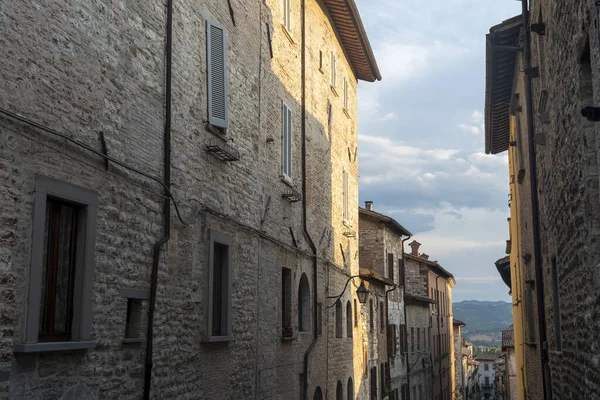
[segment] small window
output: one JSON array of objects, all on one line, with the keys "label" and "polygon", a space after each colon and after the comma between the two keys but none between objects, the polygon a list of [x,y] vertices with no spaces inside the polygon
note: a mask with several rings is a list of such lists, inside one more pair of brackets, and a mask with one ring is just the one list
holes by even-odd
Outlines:
[{"label": "small window", "polygon": [[352,378],[350,378],[348,379],[347,388],[347,400],[354,400],[354,390]]},{"label": "small window", "polygon": [[335,308],[335,322],[336,334],[336,338],[342,338],[343,336],[343,326],[342,305],[340,300],[339,299],[336,303]]},{"label": "small window", "polygon": [[421,341],[420,328],[417,328],[417,351],[420,351],[421,349]]},{"label": "small window", "polygon": [[484,365],[484,369],[485,371],[489,371],[489,366],[486,362]]},{"label": "small window", "polygon": [[282,145],[282,175],[284,179],[291,180],[292,178],[292,114],[291,107],[284,101],[282,101],[282,125],[281,129]]},{"label": "small window", "polygon": [[282,12],[283,14],[282,23],[285,28],[288,32],[291,32],[291,11],[290,0],[282,0]]},{"label": "small window", "polygon": [[383,364],[380,364],[380,381],[381,399],[384,399],[386,391],[385,368],[385,364],[381,363]]},{"label": "small window", "polygon": [[313,400],[323,400],[323,396],[321,388],[318,386],[317,386],[314,393]]},{"label": "small window", "polygon": [[213,126],[224,129],[228,128],[228,84],[227,75],[226,42],[226,31],[225,27],[207,20],[207,30],[206,34],[207,48],[207,72],[208,94],[208,122]]},{"label": "small window", "polygon": [[393,253],[388,253],[387,257],[388,277],[390,280],[394,280],[394,257]]},{"label": "small window", "polygon": [[340,380],[337,382],[336,391],[336,400],[343,400],[343,386]]},{"label": "small window", "polygon": [[404,263],[402,259],[403,258],[399,258],[398,263],[399,276],[398,281],[399,286],[405,287],[405,276]]},{"label": "small window", "polygon": [[348,223],[349,219],[349,195],[348,190],[349,192],[348,172],[345,168],[343,171],[343,221]]},{"label": "small window", "polygon": [[292,322],[292,289],[291,270],[288,268],[282,268],[281,298],[282,322],[282,337],[290,337],[293,335]]},{"label": "small window", "polygon": [[230,237],[214,231],[210,231],[210,242],[209,263],[210,267],[209,286],[209,334],[213,337],[225,337],[230,335],[231,305],[230,294],[230,248],[232,241]]},{"label": "small window", "polygon": [[323,322],[322,315],[322,303],[317,303],[317,331],[318,335],[322,335]]},{"label": "small window", "polygon": [[377,384],[378,386],[377,377],[377,367],[372,367],[370,371],[370,395],[371,399],[377,399]]},{"label": "small window", "polygon": [[369,303],[369,322],[370,332],[373,332],[374,330],[374,315],[373,302],[370,298]]},{"label": "small window", "polygon": [[331,86],[334,88],[336,88],[336,61],[335,54],[332,50],[331,55]]},{"label": "small window", "polygon": [[29,289],[25,344],[20,344],[15,347],[15,352],[32,351],[50,351],[55,349],[53,342],[70,342],[69,349],[93,347],[94,342],[90,342],[92,310],[93,277],[95,253],[96,215],[98,197],[95,192],[46,177],[36,176],[35,185],[29,279]]},{"label": "small window", "polygon": [[356,299],[353,300],[354,306],[354,326],[357,327],[358,325],[358,310],[357,303]]},{"label": "small window", "polygon": [[411,351],[412,352],[416,351],[415,350],[414,331],[414,327],[411,327],[410,333]]},{"label": "small window", "polygon": [[385,310],[384,303],[382,302],[380,302],[380,330],[381,332],[385,332]]},{"label": "small window", "polygon": [[142,303],[141,299],[128,298],[127,301],[126,329],[125,334],[125,339],[130,341],[132,340],[141,339],[141,323]]},{"label": "small window", "polygon": [[346,319],[347,337],[352,339],[353,335],[352,316],[352,306],[350,301],[347,302],[346,311]]},{"label": "small window", "polygon": [[348,83],[346,78],[344,78],[343,85],[343,100],[344,110],[348,111]]},{"label": "small window", "polygon": [[302,274],[300,281],[298,293],[298,321],[299,331],[305,332],[310,331],[310,297],[308,279],[306,274]]},{"label": "small window", "polygon": [[319,50],[319,71],[323,72],[323,54],[321,50]]}]

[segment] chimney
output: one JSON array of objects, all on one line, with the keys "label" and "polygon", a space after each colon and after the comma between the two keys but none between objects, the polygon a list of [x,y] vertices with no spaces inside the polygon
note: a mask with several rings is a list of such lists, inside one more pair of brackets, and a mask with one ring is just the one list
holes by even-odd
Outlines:
[{"label": "chimney", "polygon": [[372,211],[373,207],[373,201],[365,201],[365,208],[370,211]]},{"label": "chimney", "polygon": [[421,244],[415,240],[408,245],[412,248],[411,255],[416,256],[420,255],[419,254],[419,248]]},{"label": "chimney", "polygon": [[423,253],[419,256],[422,258],[426,260],[430,259],[429,258],[429,255],[428,255],[424,253]]}]

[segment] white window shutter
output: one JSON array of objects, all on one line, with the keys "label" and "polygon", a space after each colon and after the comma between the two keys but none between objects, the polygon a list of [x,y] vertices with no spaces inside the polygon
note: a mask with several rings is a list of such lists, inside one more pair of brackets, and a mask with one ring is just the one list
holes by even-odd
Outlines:
[{"label": "white window shutter", "polygon": [[285,178],[292,179],[292,114],[291,107],[282,101],[282,128],[281,132],[282,134],[282,174]]},{"label": "white window shutter", "polygon": [[226,27],[207,20],[207,30],[206,34],[207,46],[207,70],[208,92],[208,120],[211,125],[222,128],[228,128],[228,94],[227,71],[226,48]]}]

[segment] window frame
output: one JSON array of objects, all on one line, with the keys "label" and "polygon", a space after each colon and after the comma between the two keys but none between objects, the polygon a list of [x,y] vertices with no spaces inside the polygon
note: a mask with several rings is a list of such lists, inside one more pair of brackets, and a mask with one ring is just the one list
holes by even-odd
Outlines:
[{"label": "window frame", "polygon": [[[212,126],[226,130],[228,127],[229,115],[228,80],[227,41],[227,30],[225,26],[208,19],[206,19],[206,29],[205,33],[206,49],[207,97],[207,103],[208,123]],[[211,27],[214,27],[223,31],[223,74],[224,108],[224,118],[219,118],[214,116],[212,111],[213,101],[213,73],[211,61],[212,57],[212,50]]]},{"label": "window frame", "polygon": [[[290,104],[286,100],[282,100],[281,111],[281,175],[283,180],[292,184],[293,164],[293,138],[292,134],[293,130],[293,110]],[[287,119],[283,117],[289,113],[289,118]],[[289,127],[289,131],[285,130]]]},{"label": "window frame", "polygon": [[[210,342],[215,341],[225,341],[233,339],[231,327],[232,315],[232,305],[231,296],[232,278],[233,240],[231,236],[225,234],[211,229],[209,230],[208,255],[208,281],[207,322],[206,341]],[[227,259],[225,267],[227,282],[223,285],[226,291],[223,295],[224,303],[222,306],[222,313],[224,310],[224,323],[225,333],[220,335],[213,335],[213,286],[214,272],[215,244],[227,246]]]},{"label": "window frame", "polygon": [[[90,340],[92,323],[93,273],[95,269],[95,257],[96,225],[98,202],[98,194],[94,191],[46,176],[35,175],[35,183],[32,228],[31,255],[29,271],[29,284],[24,343],[15,345],[15,352],[32,352],[66,350],[94,348],[97,342]],[[43,275],[46,211],[48,203],[48,198],[52,198],[78,206],[78,229],[75,257],[73,292],[73,304],[70,340],[40,342],[39,337],[39,323]]]}]

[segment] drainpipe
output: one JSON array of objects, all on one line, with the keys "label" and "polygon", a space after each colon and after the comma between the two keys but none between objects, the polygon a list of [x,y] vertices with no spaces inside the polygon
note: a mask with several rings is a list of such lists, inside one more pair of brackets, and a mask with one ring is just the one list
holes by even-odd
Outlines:
[{"label": "drainpipe", "polygon": [[[544,393],[544,399],[551,399],[551,391],[546,387],[549,385],[550,379],[548,372],[548,364],[547,343],[545,319],[543,276],[539,221],[539,207],[537,177],[536,158],[534,134],[534,125],[532,91],[532,77],[526,73],[524,75],[526,105],[527,111],[527,125],[528,143],[530,187],[531,191],[532,219],[535,273],[539,337],[540,335],[540,347],[542,366],[542,385]],[[525,31],[523,51],[523,56],[524,70],[527,71],[531,65],[530,31],[528,1],[522,0],[522,9],[523,27]]]},{"label": "drainpipe", "polygon": [[302,31],[301,38],[301,125],[302,147],[302,212],[303,232],[312,250],[313,274],[313,339],[311,343],[304,354],[304,363],[303,367],[304,381],[304,400],[308,399],[308,366],[309,356],[316,344],[318,339],[318,335],[317,328],[318,324],[317,311],[317,296],[318,292],[317,287],[318,282],[317,273],[318,268],[317,263],[317,248],[308,231],[307,224],[307,199],[306,201],[307,185],[306,134],[306,54],[305,46],[306,46],[305,38],[306,34],[305,30],[306,8],[305,0],[302,0],[301,9],[301,27]]},{"label": "drainpipe", "polygon": [[[404,247],[404,243],[410,239],[413,235],[408,235],[407,239],[401,239],[402,255],[402,267],[404,270],[403,276],[404,280],[403,282],[398,282],[403,285],[403,302],[405,330],[407,326],[407,319],[406,296],[406,268]],[[406,376],[407,386],[409,390],[410,388],[410,382],[409,359],[409,355],[408,350],[405,355],[406,368]],[[408,399],[410,400],[410,390],[408,391]],[[404,335],[404,339],[406,340],[406,335]]]},{"label": "drainpipe", "polygon": [[166,33],[165,90],[165,117],[163,154],[164,160],[164,166],[165,196],[163,208],[164,234],[161,239],[155,243],[153,250],[153,258],[148,317],[147,333],[146,337],[147,341],[145,360],[145,371],[143,399],[148,400],[150,395],[153,361],[153,325],[155,309],[157,287],[158,271],[161,247],[169,241],[170,237],[170,192],[171,170],[171,91],[172,75],[171,71],[172,63],[172,21],[173,7],[172,0],[167,0]]}]

